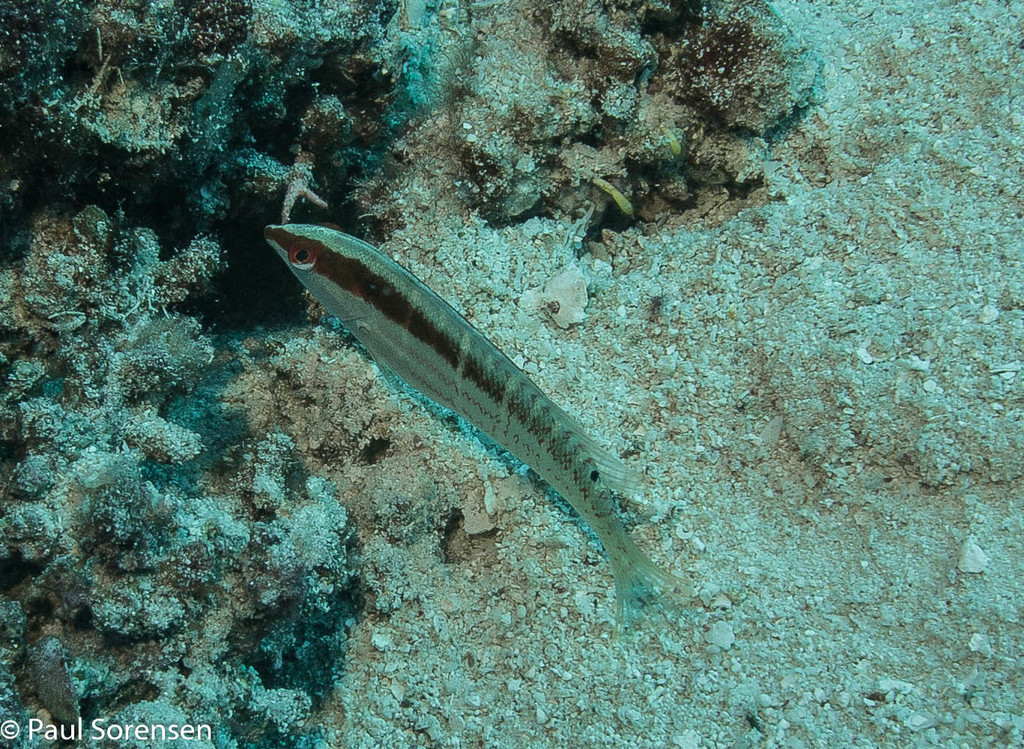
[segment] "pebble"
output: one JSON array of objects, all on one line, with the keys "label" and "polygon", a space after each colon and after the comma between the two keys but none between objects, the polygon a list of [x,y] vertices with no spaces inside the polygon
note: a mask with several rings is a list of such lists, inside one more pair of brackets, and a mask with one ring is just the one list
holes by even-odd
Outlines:
[{"label": "pebble", "polygon": [[992,651],[990,640],[987,635],[980,633],[975,633],[971,635],[968,645],[971,652],[979,652],[985,655],[991,655]]},{"label": "pebble", "polygon": [[969,537],[961,549],[957,567],[961,572],[975,574],[982,573],[987,567],[990,561],[989,557],[977,543],[973,537]]},{"label": "pebble", "polygon": [[726,622],[718,621],[713,624],[708,632],[705,636],[706,641],[710,644],[715,645],[725,650],[729,649],[735,642],[735,636],[731,625]]},{"label": "pebble", "polygon": [[995,305],[987,304],[981,309],[978,320],[983,324],[989,324],[996,321],[999,317],[999,310]]}]

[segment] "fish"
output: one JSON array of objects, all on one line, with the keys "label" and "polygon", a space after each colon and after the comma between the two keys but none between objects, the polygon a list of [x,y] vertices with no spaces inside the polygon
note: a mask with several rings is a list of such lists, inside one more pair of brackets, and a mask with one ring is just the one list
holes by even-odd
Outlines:
[{"label": "fish", "polygon": [[448,303],[405,268],[372,245],[331,226],[312,224],[267,225],[264,238],[308,291],[363,345],[370,357],[430,399],[463,417],[533,470],[569,503],[597,536],[611,563],[615,586],[617,631],[622,631],[632,610],[673,590],[692,596],[691,584],[656,565],[633,541],[617,514],[615,494],[630,494],[638,490],[638,476],[588,434],[580,422],[558,406],[516,365]]}]

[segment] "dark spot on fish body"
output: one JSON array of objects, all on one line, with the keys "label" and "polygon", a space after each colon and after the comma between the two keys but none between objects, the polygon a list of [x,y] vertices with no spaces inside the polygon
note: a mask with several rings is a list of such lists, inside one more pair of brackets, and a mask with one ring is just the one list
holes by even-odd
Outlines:
[{"label": "dark spot on fish body", "polygon": [[593,482],[597,482],[600,476],[599,471],[595,469],[590,472],[590,480]]}]

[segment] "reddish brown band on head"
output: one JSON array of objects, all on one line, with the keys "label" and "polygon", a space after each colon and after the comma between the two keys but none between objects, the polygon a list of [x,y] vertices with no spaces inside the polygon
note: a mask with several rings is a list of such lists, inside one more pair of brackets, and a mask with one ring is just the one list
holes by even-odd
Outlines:
[{"label": "reddish brown band on head", "polygon": [[311,270],[341,288],[367,302],[394,323],[406,329],[416,338],[427,345],[443,358],[454,368],[458,368],[459,355],[456,343],[451,340],[420,310],[413,307],[409,300],[387,280],[356,259],[335,252],[324,242],[295,234],[282,227],[266,227],[264,234],[267,239],[277,244],[291,257],[303,248],[317,259]]}]

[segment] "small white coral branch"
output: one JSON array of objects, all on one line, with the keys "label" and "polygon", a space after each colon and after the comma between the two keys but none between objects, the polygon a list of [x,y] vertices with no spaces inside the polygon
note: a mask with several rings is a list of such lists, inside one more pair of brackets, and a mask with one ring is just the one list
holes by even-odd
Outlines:
[{"label": "small white coral branch", "polygon": [[281,219],[282,224],[288,224],[291,211],[297,201],[303,198],[322,208],[326,208],[329,204],[312,190],[311,185],[313,181],[312,172],[312,155],[300,150],[290,171],[287,180],[287,186],[282,210]]}]

